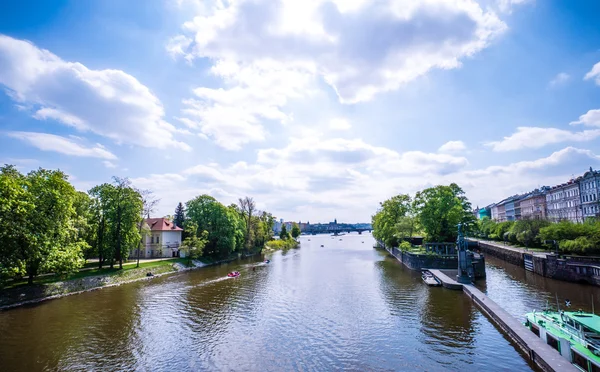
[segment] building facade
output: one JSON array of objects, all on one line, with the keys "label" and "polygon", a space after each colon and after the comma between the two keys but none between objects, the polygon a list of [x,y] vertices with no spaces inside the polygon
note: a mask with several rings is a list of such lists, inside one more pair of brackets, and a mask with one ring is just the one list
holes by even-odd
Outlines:
[{"label": "building facade", "polygon": [[529,194],[524,197],[520,201],[521,219],[546,219],[546,198],[545,191],[537,190]]},{"label": "building facade", "polygon": [[548,219],[555,222],[566,220],[573,222],[582,222],[582,213],[580,199],[580,190],[579,179],[573,179],[566,183],[552,187],[547,193],[546,198]]},{"label": "building facade", "polygon": [[[146,227],[150,232],[143,237],[140,252],[140,258],[155,258],[180,257],[180,253],[179,249],[182,241],[182,235],[183,229],[179,228],[172,222],[165,218],[149,218],[145,220]],[[138,254],[138,249],[132,249],[130,252],[130,258],[137,258]]]},{"label": "building facade", "polygon": [[591,167],[583,176],[578,179],[579,185],[580,200],[583,219],[594,217],[600,217],[600,171],[594,170]]},{"label": "building facade", "polygon": [[502,200],[497,206],[497,213],[498,211],[497,220],[498,222],[502,222],[507,221],[506,214],[505,204],[505,200]]}]

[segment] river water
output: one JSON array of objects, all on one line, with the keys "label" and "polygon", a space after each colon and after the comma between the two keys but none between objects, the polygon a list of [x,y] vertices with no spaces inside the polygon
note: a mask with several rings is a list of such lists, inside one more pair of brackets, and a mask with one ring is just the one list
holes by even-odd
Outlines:
[{"label": "river water", "polygon": [[[262,264],[262,257],[81,294],[26,307],[0,312],[0,371],[79,370],[106,370],[174,371],[185,370],[229,371],[446,371],[527,371],[533,369],[511,342],[480,312],[462,292],[428,287],[421,282],[419,273],[407,269],[383,251],[373,249],[372,236],[351,234],[340,237],[322,236],[301,237],[301,248],[269,255],[271,264]],[[488,268],[488,280],[480,285],[496,299],[512,304],[509,310],[517,316],[546,300],[556,288],[550,287],[537,298],[535,279],[523,278],[510,266],[494,261]],[[233,270],[241,271],[241,277],[227,280],[226,273]],[[578,305],[585,302],[574,294],[571,300]]]}]

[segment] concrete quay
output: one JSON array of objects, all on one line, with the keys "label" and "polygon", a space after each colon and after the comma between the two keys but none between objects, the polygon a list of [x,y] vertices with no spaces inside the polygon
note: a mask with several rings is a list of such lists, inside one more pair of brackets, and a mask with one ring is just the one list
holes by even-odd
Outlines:
[{"label": "concrete quay", "polygon": [[457,290],[461,290],[498,326],[511,337],[536,365],[545,371],[572,372],[578,372],[578,369],[553,349],[507,312],[499,305],[474,286],[470,284],[461,284],[440,270],[429,270],[442,284],[446,288]]}]

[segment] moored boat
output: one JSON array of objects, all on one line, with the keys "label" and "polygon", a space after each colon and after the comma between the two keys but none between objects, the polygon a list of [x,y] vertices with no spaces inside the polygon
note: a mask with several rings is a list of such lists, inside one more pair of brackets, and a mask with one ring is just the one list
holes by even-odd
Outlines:
[{"label": "moored boat", "polygon": [[427,285],[432,286],[440,286],[441,284],[441,282],[430,272],[426,270],[422,271],[422,279]]},{"label": "moored boat", "polygon": [[240,276],[240,272],[236,271],[232,272],[231,272],[226,275],[229,277],[236,277]]},{"label": "moored boat", "polygon": [[526,314],[525,326],[546,343],[553,348],[582,371],[591,372],[600,372],[600,317],[592,313],[587,313],[580,310],[572,312],[568,311],[552,311],[547,310],[539,312],[534,311]]}]

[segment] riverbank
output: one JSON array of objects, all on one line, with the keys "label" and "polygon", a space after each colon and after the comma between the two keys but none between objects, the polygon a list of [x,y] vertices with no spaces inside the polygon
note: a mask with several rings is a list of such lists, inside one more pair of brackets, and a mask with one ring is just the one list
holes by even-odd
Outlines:
[{"label": "riverbank", "polygon": [[[157,261],[138,268],[131,268],[120,270],[116,269],[99,275],[94,275],[88,272],[76,273],[74,278],[62,281],[54,281],[46,283],[40,283],[29,286],[25,285],[6,289],[0,291],[0,311],[68,296],[145,280],[149,280],[163,276],[229,262],[239,259],[238,255],[222,260],[209,262],[191,261],[191,265],[187,267],[187,259],[177,259],[162,261]],[[153,276],[146,276],[150,272]]]},{"label": "riverbank", "polygon": [[262,252],[274,252],[280,250],[286,250],[300,247],[300,241],[293,239],[284,240],[276,239],[266,242]]}]

